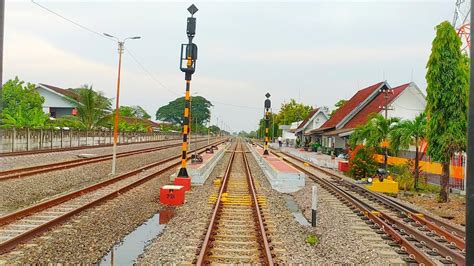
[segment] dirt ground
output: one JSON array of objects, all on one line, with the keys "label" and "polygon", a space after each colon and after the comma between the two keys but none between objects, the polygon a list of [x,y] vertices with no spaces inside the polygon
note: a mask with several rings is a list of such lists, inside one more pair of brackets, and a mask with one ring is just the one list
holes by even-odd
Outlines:
[{"label": "dirt ground", "polygon": [[465,226],[465,216],[466,206],[465,197],[457,195],[451,194],[448,203],[437,203],[437,194],[408,194],[400,193],[398,197],[399,198],[406,201],[424,208],[442,217],[452,221],[454,223]]}]

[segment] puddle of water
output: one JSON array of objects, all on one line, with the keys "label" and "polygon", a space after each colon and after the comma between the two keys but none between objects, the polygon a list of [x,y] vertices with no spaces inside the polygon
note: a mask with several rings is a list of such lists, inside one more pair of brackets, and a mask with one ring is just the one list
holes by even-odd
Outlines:
[{"label": "puddle of water", "polygon": [[291,211],[296,221],[300,224],[304,226],[309,226],[311,225],[303,214],[301,210],[297,204],[292,197],[293,196],[288,195],[284,195],[284,196],[286,203],[287,208]]},{"label": "puddle of water", "polygon": [[143,253],[145,247],[148,243],[150,241],[161,233],[164,228],[166,223],[174,216],[174,209],[164,209],[152,217],[129,234],[123,238],[121,242],[117,244],[100,260],[99,265],[132,265],[139,255]]}]

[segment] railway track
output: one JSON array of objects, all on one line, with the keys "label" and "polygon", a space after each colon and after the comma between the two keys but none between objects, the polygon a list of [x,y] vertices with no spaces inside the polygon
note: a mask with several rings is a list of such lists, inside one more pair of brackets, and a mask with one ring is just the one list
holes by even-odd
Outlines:
[{"label": "railway track", "polygon": [[[107,154],[88,158],[83,158],[66,161],[62,162],[46,164],[39,165],[21,168],[12,169],[3,171],[0,171],[0,182],[11,179],[24,177],[42,173],[49,172],[71,168],[81,166],[87,164],[91,164],[109,160],[113,159],[111,154]],[[183,143],[180,142],[178,143],[169,144],[158,147],[147,148],[117,153],[117,158],[121,158],[135,155],[159,151],[171,148],[178,147]],[[194,143],[197,143],[207,141],[207,140],[199,140]]]},{"label": "railway track", "polygon": [[[93,145],[89,146],[86,145],[74,147],[54,148],[46,149],[39,149],[24,151],[4,152],[0,152],[0,158],[3,157],[10,157],[17,156],[30,155],[46,153],[50,153],[70,151],[86,149],[91,149],[108,147],[112,147],[112,144],[101,144],[97,145]],[[168,141],[179,140],[182,138],[179,137],[175,138],[171,138],[159,140],[149,141],[137,142],[123,143],[119,143],[118,146],[130,145],[135,144],[158,143]]]},{"label": "railway track", "polygon": [[385,239],[392,241],[388,244],[395,247],[400,255],[405,255],[404,260],[408,263],[417,263],[427,265],[465,265],[465,233],[457,228],[431,216],[419,213],[411,208],[384,195],[370,191],[362,187],[345,180],[331,172],[307,162],[300,158],[288,153],[272,152],[305,173],[313,180],[348,206],[372,228]]},{"label": "railway track", "polygon": [[206,234],[202,243],[194,264],[201,265],[213,263],[218,264],[253,264],[274,265],[271,242],[269,235],[268,227],[271,222],[264,214],[265,199],[258,194],[255,181],[250,170],[243,144],[239,141],[235,146],[224,175],[220,181],[220,186],[218,194],[211,200],[215,201],[213,211]]},{"label": "railway track", "polygon": [[[0,254],[6,253],[17,246],[65,221],[72,216],[115,197],[160,175],[180,165],[181,154],[145,166],[140,168],[117,176],[102,182],[93,185],[40,203],[0,217]],[[204,153],[206,148],[226,141],[224,140],[213,143],[197,150],[198,153]]]}]

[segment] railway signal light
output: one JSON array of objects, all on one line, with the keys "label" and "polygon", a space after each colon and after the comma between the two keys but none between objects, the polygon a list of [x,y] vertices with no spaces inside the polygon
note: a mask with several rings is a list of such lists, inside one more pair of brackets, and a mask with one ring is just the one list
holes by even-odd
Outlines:
[{"label": "railway signal light", "polygon": [[185,105],[183,119],[183,127],[182,132],[183,136],[182,151],[182,156],[181,167],[174,183],[185,182],[186,187],[190,183],[189,176],[186,168],[187,162],[188,136],[190,132],[190,81],[195,71],[197,55],[197,46],[192,41],[195,35],[196,23],[196,18],[193,17],[198,10],[196,6],[193,4],[187,9],[192,16],[187,18],[187,26],[186,31],[188,38],[188,44],[181,44],[181,49],[180,70],[185,73],[186,86],[185,99]]},{"label": "railway signal light", "polygon": [[271,102],[269,98],[270,98],[271,95],[267,92],[265,95],[266,99],[267,98],[264,102],[264,108],[265,126],[265,137],[264,150],[263,155],[269,155],[268,149],[269,131],[269,118],[271,106]]}]

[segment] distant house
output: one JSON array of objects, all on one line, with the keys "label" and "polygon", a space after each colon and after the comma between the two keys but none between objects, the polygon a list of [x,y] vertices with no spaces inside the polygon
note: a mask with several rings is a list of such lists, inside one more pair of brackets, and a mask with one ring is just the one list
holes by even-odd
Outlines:
[{"label": "distant house", "polygon": [[302,143],[316,142],[317,136],[312,137],[309,133],[314,130],[319,128],[322,125],[329,119],[328,110],[327,108],[322,107],[313,109],[298,127],[295,131],[295,135],[302,140]]},{"label": "distant house", "polygon": [[293,145],[296,139],[295,131],[302,122],[303,121],[297,121],[299,122],[294,122],[289,125],[281,125],[280,124],[279,129],[282,130],[282,135],[281,135],[285,143],[287,139],[288,141],[288,143]]},{"label": "distant house", "polygon": [[[356,127],[367,122],[369,116],[373,113],[385,114],[383,107],[387,101],[389,108],[387,113],[388,117],[397,117],[403,119],[412,119],[425,110],[426,103],[425,96],[421,91],[416,84],[412,82],[393,88],[385,81],[370,86],[360,90],[340,108],[323,124],[317,129],[310,132],[312,138],[319,138],[323,147],[330,150],[333,150],[338,153],[347,148],[348,139]],[[387,100],[383,92],[386,88],[391,92],[387,94]]]},{"label": "distant house", "polygon": [[79,97],[72,89],[64,89],[57,87],[45,84],[39,83],[36,88],[39,94],[44,97],[45,101],[43,105],[43,111],[50,114],[50,117],[59,118],[68,115],[76,115],[77,111],[75,107],[77,104]]}]

